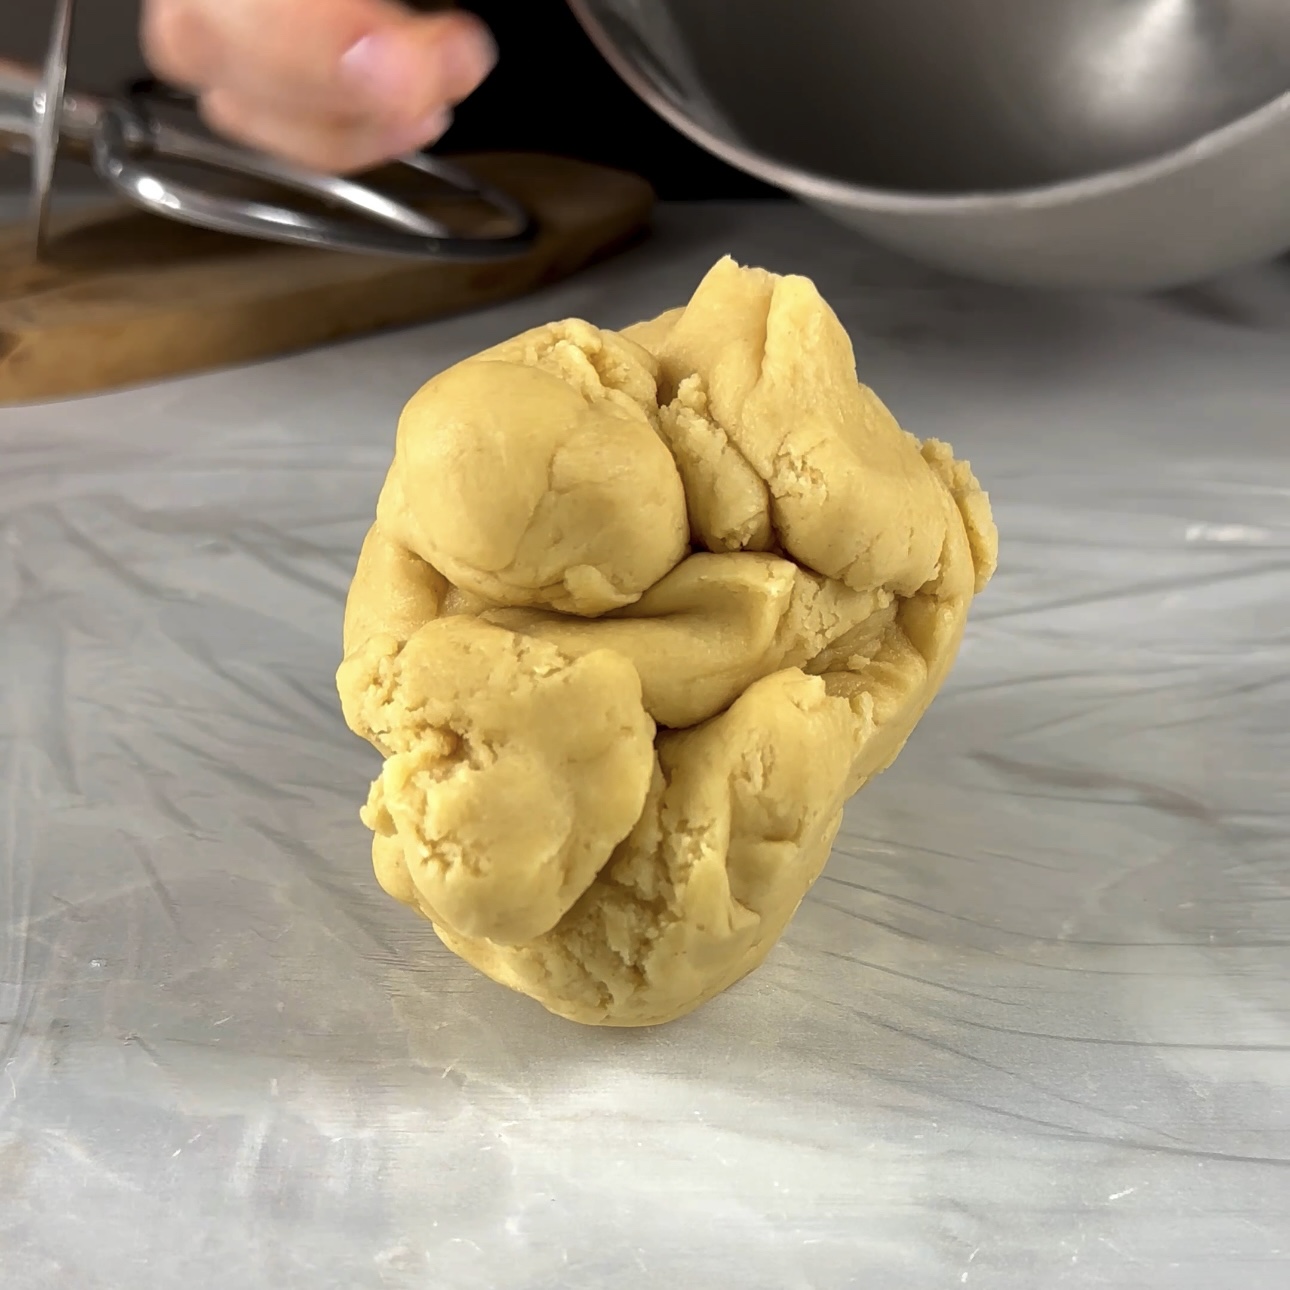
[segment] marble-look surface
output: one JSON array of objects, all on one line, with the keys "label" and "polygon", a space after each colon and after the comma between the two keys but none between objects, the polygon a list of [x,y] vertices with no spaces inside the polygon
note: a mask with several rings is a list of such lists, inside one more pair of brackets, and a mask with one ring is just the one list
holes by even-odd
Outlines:
[{"label": "marble-look surface", "polygon": [[[58,405],[0,410],[0,1283],[8,1290],[193,1290],[708,1288],[1283,1290],[1290,1282],[1290,265],[1164,299],[1046,298],[959,284],[885,258],[799,207],[664,209],[654,241],[555,290],[512,306],[266,365]],[[916,433],[949,438],[990,487],[1003,539],[1001,571],[978,607],[953,679],[895,766],[854,801],[830,866],[764,970],[687,1021],[649,1033],[579,1031],[478,977],[374,885],[358,810],[376,759],[343,728],[332,689],[342,599],[406,396],[443,365],[526,326],[568,313],[618,326],[678,302],[724,251],[775,269],[812,274],[852,331],[862,373]]]}]

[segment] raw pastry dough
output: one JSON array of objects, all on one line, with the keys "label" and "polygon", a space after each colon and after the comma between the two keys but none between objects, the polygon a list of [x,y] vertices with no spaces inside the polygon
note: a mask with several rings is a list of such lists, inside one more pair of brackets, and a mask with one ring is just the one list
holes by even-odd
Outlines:
[{"label": "raw pastry dough", "polygon": [[444,943],[490,976],[580,1023],[647,1026],[686,1014],[762,961],[824,865],[847,798],[893,760],[953,664],[970,602],[994,571],[997,541],[988,501],[968,467],[937,441],[920,444],[858,380],[847,334],[809,281],[739,267],[727,258],[713,268],[686,307],[617,334],[574,319],[540,328],[465,361],[430,381],[404,409],[392,465],[350,589],[338,686],[346,721],[387,759],[364,810],[380,885],[430,920]]}]

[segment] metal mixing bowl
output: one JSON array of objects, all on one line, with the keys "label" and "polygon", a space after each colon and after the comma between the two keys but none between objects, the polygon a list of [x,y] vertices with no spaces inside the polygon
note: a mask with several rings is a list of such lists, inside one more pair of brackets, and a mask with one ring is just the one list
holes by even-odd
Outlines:
[{"label": "metal mixing bowl", "polygon": [[1290,248],[1290,0],[699,0],[570,0],[571,7],[604,55],[636,92],[681,131],[729,163],[803,197],[851,227],[926,262],[989,280],[1059,287],[1158,288],[1192,282]]}]

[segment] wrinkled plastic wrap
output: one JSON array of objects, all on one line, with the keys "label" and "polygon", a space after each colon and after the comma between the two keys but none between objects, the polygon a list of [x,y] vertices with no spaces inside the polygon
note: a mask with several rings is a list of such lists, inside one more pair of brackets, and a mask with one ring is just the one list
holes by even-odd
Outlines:
[{"label": "wrinkled plastic wrap", "polygon": [[[5,1289],[357,1288],[944,1287],[1285,1288],[1290,1267],[1290,266],[1272,266],[1198,292],[1134,301],[1021,295],[953,283],[882,257],[801,208],[665,209],[653,242],[550,293],[502,308],[272,364],[56,405],[0,411],[0,1274]],[[582,1030],[487,982],[375,886],[358,811],[377,758],[343,728],[333,688],[342,600],[406,397],[436,369],[522,328],[568,313],[619,326],[679,302],[723,251],[749,262],[812,275],[852,331],[861,373],[913,431],[950,440],[990,488],[1003,541],[1001,571],[975,610],[957,671],[897,763],[853,801],[830,865],[764,969],[684,1022],[643,1033]]]}]

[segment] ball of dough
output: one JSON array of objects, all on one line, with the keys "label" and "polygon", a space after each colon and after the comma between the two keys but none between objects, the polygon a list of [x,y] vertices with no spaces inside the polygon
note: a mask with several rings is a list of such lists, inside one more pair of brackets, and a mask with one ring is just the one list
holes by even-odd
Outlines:
[{"label": "ball of dough", "polygon": [[646,352],[620,338],[575,321],[549,326],[455,366],[429,382],[407,405],[400,420],[394,464],[378,512],[386,529],[457,587],[495,604],[546,607],[588,617],[634,601],[681,560],[688,546],[686,495],[675,462],[656,429],[655,364]]},{"label": "ball of dough", "polygon": [[396,840],[406,877],[386,874],[385,884],[443,925],[504,944],[523,943],[552,929],[583,893],[639,817],[653,773],[653,724],[642,707],[639,680],[629,662],[611,651],[591,651],[575,659],[548,645],[465,615],[430,620],[403,642],[385,634],[372,637],[345,660],[339,676],[348,722],[387,754],[362,816],[377,835]]},{"label": "ball of dough", "polygon": [[972,600],[994,573],[998,541],[985,492],[944,443],[916,441],[860,382],[847,334],[811,283],[721,261],[686,306],[616,334],[574,320],[534,330],[448,370],[413,398],[400,424],[397,451],[349,593],[338,685],[347,722],[387,759],[365,810],[380,885],[428,919],[444,943],[483,972],[573,1021],[624,1026],[664,1023],[699,1006],[761,963],[826,862],[847,798],[894,759],[952,667]]}]

